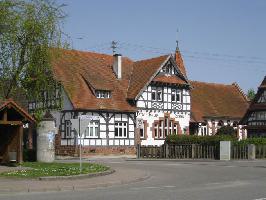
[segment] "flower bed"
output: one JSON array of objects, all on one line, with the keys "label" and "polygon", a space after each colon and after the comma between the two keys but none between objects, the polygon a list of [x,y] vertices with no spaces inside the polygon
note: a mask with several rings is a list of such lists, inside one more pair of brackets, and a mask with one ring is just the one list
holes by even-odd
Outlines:
[{"label": "flower bed", "polygon": [[29,178],[35,178],[49,176],[70,176],[82,174],[96,173],[105,171],[109,169],[110,168],[99,164],[91,163],[83,163],[82,166],[82,172],[80,173],[79,163],[48,163],[30,162],[26,162],[22,164],[22,167],[26,167],[30,169],[26,169],[12,171],[0,173],[0,176],[5,177]]}]

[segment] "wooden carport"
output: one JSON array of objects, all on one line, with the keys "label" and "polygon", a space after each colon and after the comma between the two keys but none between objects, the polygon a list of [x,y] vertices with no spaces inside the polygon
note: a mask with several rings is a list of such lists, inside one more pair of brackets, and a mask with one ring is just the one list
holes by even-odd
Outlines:
[{"label": "wooden carport", "polygon": [[27,112],[11,99],[9,99],[4,101],[0,102],[0,163],[5,163],[11,160],[21,163],[23,160],[23,125],[28,123],[32,125],[36,122],[33,117],[28,114]]}]

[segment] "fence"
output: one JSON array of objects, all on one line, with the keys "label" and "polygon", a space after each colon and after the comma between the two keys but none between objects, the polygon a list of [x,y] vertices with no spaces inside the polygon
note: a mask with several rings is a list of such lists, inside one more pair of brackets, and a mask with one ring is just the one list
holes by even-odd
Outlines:
[{"label": "fence", "polygon": [[[137,156],[140,158],[160,158],[181,159],[220,159],[220,145],[212,145],[190,144],[165,144],[161,146],[142,146],[138,145],[137,152]],[[253,145],[242,145],[232,144],[231,149],[231,159],[248,159],[252,158],[261,159],[266,159],[266,145],[258,145],[253,149],[250,147]],[[254,157],[250,154],[254,153]]]},{"label": "fence", "polygon": [[256,153],[256,158],[259,159],[266,159],[266,145],[256,145],[256,151],[255,149]]},{"label": "fence", "polygon": [[231,147],[231,159],[248,159],[248,145],[241,145],[233,144]]},{"label": "fence", "polygon": [[161,146],[138,146],[138,157],[147,158],[162,158],[181,159],[218,159],[219,157],[219,145],[209,145],[189,144],[171,144],[169,145],[165,144]]}]

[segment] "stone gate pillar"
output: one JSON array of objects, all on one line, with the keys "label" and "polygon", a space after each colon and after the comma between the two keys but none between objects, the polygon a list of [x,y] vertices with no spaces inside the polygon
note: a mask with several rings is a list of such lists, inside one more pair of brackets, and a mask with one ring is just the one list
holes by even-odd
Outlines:
[{"label": "stone gate pillar", "polygon": [[53,162],[55,158],[55,137],[56,131],[55,122],[53,116],[49,113],[47,112],[44,117],[42,121],[38,124],[37,129],[37,161],[40,162]]}]

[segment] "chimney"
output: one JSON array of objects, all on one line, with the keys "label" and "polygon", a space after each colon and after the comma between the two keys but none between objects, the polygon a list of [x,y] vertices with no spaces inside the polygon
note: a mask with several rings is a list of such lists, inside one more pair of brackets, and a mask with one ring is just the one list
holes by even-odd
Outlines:
[{"label": "chimney", "polygon": [[116,75],[117,78],[120,79],[122,78],[122,55],[120,54],[114,54],[113,57],[113,70]]}]

